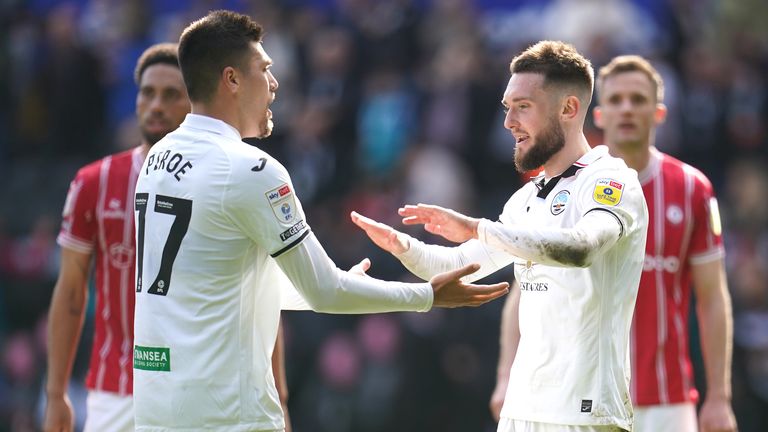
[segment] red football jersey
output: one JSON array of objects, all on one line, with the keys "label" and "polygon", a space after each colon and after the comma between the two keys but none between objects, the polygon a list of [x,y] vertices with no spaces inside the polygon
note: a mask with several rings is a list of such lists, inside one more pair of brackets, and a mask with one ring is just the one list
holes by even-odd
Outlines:
[{"label": "red football jersey", "polygon": [[96,305],[95,314],[95,330],[86,385],[89,389],[119,393],[123,395],[131,394],[133,386],[132,364],[135,281],[134,277],[134,193],[137,176],[143,161],[143,155],[138,147],[132,150],[105,157],[80,169],[71,184],[64,207],[62,227],[57,240],[60,246],[84,253],[90,253],[94,256]]},{"label": "red football jersey", "polygon": [[723,258],[724,252],[722,244],[719,212],[711,183],[700,171],[668,155],[653,149],[649,166],[639,175],[649,211],[649,222],[644,266],[639,288],[632,328],[631,342],[632,362],[632,397],[635,405],[653,405],[697,401],[698,393],[694,386],[692,369],[688,347],[688,317],[691,288],[691,265]]}]

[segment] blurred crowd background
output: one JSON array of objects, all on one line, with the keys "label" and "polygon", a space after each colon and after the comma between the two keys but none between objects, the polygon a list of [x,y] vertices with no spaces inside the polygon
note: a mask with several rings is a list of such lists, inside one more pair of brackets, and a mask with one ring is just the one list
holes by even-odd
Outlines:
[{"label": "blurred crowd background", "polygon": [[[80,165],[139,143],[133,111],[136,89],[131,77],[137,56],[152,42],[176,41],[183,26],[214,8],[229,8],[250,14],[267,28],[265,48],[275,61],[273,70],[281,85],[273,108],[276,126],[273,137],[256,143],[288,166],[311,226],[339,267],[348,268],[366,256],[373,260],[372,275],[392,279],[412,280],[396,260],[376,249],[347,219],[351,209],[400,227],[396,210],[402,203],[435,203],[477,216],[496,218],[507,198],[523,183],[512,164],[514,140],[503,128],[500,102],[512,56],[540,38],[570,41],[599,68],[616,54],[639,53],[651,59],[666,80],[670,118],[659,132],[658,147],[700,168],[713,182],[720,199],[734,316],[733,403],[741,431],[768,431],[768,21],[768,2],[757,0],[293,0],[278,1],[150,0],[1,0],[0,5],[0,174],[0,294],[0,431],[38,431],[44,402],[46,315],[58,268],[56,237],[67,186]],[[495,380],[501,301],[476,309],[434,311],[424,314],[337,316],[300,312],[284,313],[291,412],[296,432],[495,431],[487,406]],[[84,409],[83,379],[92,329],[88,318],[70,392],[79,411]],[[602,134],[590,124],[586,130],[592,144],[600,144]],[[418,228],[409,231],[423,239],[437,241]],[[489,278],[511,280],[511,270]],[[698,352],[694,325],[693,350]]]}]

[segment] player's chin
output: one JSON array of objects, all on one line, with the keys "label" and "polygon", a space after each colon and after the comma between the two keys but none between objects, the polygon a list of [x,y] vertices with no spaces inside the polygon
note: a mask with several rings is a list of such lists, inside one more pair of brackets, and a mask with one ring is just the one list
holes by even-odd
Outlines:
[{"label": "player's chin", "polygon": [[270,119],[268,119],[262,127],[262,138],[264,138],[269,137],[272,133],[274,126],[274,122]]}]

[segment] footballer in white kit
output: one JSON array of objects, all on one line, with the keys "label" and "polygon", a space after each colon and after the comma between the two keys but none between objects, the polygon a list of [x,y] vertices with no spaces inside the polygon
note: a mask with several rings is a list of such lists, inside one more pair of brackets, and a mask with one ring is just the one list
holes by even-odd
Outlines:
[{"label": "footballer in white kit", "polygon": [[[598,146],[588,152],[562,174],[545,181],[543,176],[535,178],[516,192],[506,204],[498,222],[483,220],[478,224],[478,239],[470,240],[454,248],[429,245],[409,237],[410,249],[397,256],[410,271],[423,278],[471,262],[481,262],[481,271],[466,278],[475,281],[513,262],[521,291],[519,313],[521,338],[512,368],[501,417],[538,423],[568,425],[613,425],[631,431],[632,411],[629,389],[629,333],[644,257],[648,212],[636,172],[628,168],[622,160],[610,156],[606,146]],[[615,237],[604,242],[601,249],[584,251],[597,245],[593,237],[598,231]]]},{"label": "footballer in white kit", "polygon": [[266,153],[241,141],[238,131],[221,120],[190,113],[180,127],[152,148],[139,173],[135,201],[137,250],[134,370],[134,397],[137,431],[177,431],[211,429],[222,431],[283,430],[283,417],[272,374],[270,360],[277,333],[283,281],[288,277],[301,294],[292,296],[323,312],[368,313],[400,310],[427,311],[432,307],[433,290],[430,284],[387,283],[341,271],[329,259],[310,230],[286,170]]},{"label": "footballer in white kit", "polygon": [[284,431],[285,423],[272,373],[271,358],[277,335],[280,309],[303,307],[327,313],[367,313],[397,311],[426,311],[433,307],[478,306],[508,293],[508,284],[474,285],[459,281],[479,268],[476,264],[443,274],[426,283],[403,283],[378,280],[363,274],[370,263],[364,260],[350,272],[338,269],[311,232],[286,169],[264,152],[241,141],[243,136],[269,137],[273,126],[270,104],[274,101],[279,84],[270,69],[272,62],[261,43],[263,28],[249,16],[219,9],[185,27],[179,42],[179,62],[192,107],[181,126],[152,147],[138,175],[135,197],[136,257],[136,297],[133,365],[135,422],[137,431]]}]

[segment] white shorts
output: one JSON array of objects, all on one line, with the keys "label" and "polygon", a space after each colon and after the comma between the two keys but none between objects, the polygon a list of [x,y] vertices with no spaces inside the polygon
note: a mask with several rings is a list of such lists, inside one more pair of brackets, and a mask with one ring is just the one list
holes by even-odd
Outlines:
[{"label": "white shorts", "polygon": [[635,406],[634,411],[634,432],[695,432],[698,430],[696,409],[694,403],[679,403],[679,404],[644,406],[643,407]]},{"label": "white shorts", "polygon": [[619,432],[624,430],[616,426],[590,425],[565,425],[527,421],[501,417],[498,427],[497,432]]},{"label": "white shorts", "polygon": [[101,432],[105,431],[116,432],[135,432],[134,421],[133,400],[131,395],[122,396],[115,393],[91,390],[88,393],[86,404],[87,409],[85,425],[82,432]]}]

